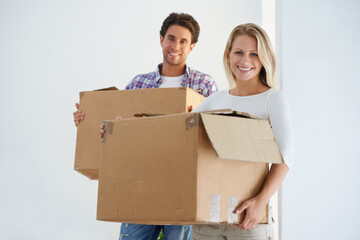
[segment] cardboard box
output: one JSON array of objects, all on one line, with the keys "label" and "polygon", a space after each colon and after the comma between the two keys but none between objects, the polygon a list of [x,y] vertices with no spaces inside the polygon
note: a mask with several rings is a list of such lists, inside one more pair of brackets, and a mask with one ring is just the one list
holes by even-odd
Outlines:
[{"label": "cardboard box", "polygon": [[80,93],[80,108],[85,114],[85,118],[80,123],[77,129],[77,137],[74,169],[92,179],[98,179],[99,172],[100,150],[101,145],[99,135],[100,126],[103,120],[110,120],[119,115],[123,118],[133,118],[134,114],[143,113],[149,113],[166,114],[186,112],[191,104],[195,108],[203,101],[204,97],[191,88],[158,88],[130,90],[118,90],[114,87],[111,88]]},{"label": "cardboard box", "polygon": [[[175,224],[236,223],[241,220],[239,216],[232,213],[237,204],[256,195],[260,191],[268,173],[268,162],[279,163],[283,162],[280,152],[276,144],[268,121],[252,119],[209,113],[186,113],[162,116],[114,121],[105,121],[107,129],[102,147],[98,197],[97,220],[145,224]],[[261,222],[267,223],[267,208],[263,208],[264,216]]]}]

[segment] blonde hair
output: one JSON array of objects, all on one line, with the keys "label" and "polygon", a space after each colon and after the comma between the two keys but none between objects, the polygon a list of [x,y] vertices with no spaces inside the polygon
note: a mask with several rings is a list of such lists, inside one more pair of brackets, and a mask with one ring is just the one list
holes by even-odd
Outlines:
[{"label": "blonde hair", "polygon": [[235,86],[235,76],[231,70],[229,61],[228,60],[229,53],[231,52],[233,43],[235,39],[239,36],[243,35],[247,35],[256,39],[257,43],[257,50],[259,58],[263,66],[260,72],[259,77],[260,82],[264,85],[271,88],[276,88],[276,61],[274,52],[272,47],[271,42],[267,34],[264,29],[257,25],[253,23],[248,23],[237,26],[233,29],[227,41],[223,57],[223,62],[225,70],[229,83],[229,87],[232,88]]}]

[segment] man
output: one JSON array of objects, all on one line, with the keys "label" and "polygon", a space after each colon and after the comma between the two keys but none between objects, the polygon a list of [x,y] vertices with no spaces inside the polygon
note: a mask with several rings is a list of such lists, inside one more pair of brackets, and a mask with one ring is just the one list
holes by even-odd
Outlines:
[{"label": "man", "polygon": [[[188,55],[193,49],[198,39],[200,29],[198,24],[192,16],[182,13],[171,13],[164,21],[160,31],[160,42],[163,53],[163,62],[159,65],[155,71],[150,73],[137,75],[132,80],[126,87],[126,89],[178,87],[188,87],[197,90],[203,95],[207,97],[217,90],[217,86],[212,77],[186,66],[186,60]],[[163,230],[165,240],[192,240],[192,226],[188,225],[183,226],[179,225],[143,225],[122,223],[119,240],[156,240],[161,230]],[[77,111],[73,114],[76,127],[84,117],[84,113],[79,109],[79,105],[76,103]],[[100,130],[101,138],[105,130]]]}]

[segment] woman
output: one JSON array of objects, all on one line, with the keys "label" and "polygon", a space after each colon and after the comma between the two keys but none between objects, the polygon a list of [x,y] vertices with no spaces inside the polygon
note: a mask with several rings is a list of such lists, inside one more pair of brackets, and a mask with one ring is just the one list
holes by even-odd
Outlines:
[{"label": "woman", "polygon": [[242,203],[235,211],[237,213],[245,212],[245,217],[241,224],[231,225],[204,225],[194,226],[194,240],[211,239],[225,239],[229,240],[242,239],[272,239],[272,235],[273,229],[271,224],[258,224],[262,216],[261,210],[264,209],[270,198],[277,190],[280,186],[286,175],[293,160],[293,135],[290,116],[290,111],[288,102],[282,93],[274,90],[276,82],[276,62],[274,53],[269,39],[265,31],[260,27],[255,24],[247,23],[236,27],[230,34],[224,53],[223,60],[225,69],[231,89],[215,93],[206,99],[195,110],[196,112],[209,110],[224,109],[230,109],[242,112],[246,112],[255,117],[261,119],[266,119],[270,121],[276,142],[279,146],[281,152],[285,163],[281,164],[273,164],[263,187],[258,195]]}]

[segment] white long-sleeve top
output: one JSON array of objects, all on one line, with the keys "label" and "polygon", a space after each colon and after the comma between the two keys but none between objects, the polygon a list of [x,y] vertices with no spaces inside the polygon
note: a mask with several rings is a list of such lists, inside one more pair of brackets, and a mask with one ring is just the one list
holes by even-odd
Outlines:
[{"label": "white long-sleeve top", "polygon": [[294,161],[294,137],[289,102],[283,93],[272,89],[271,88],[263,93],[249,96],[238,96],[230,95],[228,90],[221,91],[214,93],[203,101],[193,112],[197,112],[224,109],[230,109],[241,112],[245,112],[256,118],[261,119],[268,120],[272,126],[272,130],[277,144],[283,157],[285,163],[286,163],[290,169]]}]

